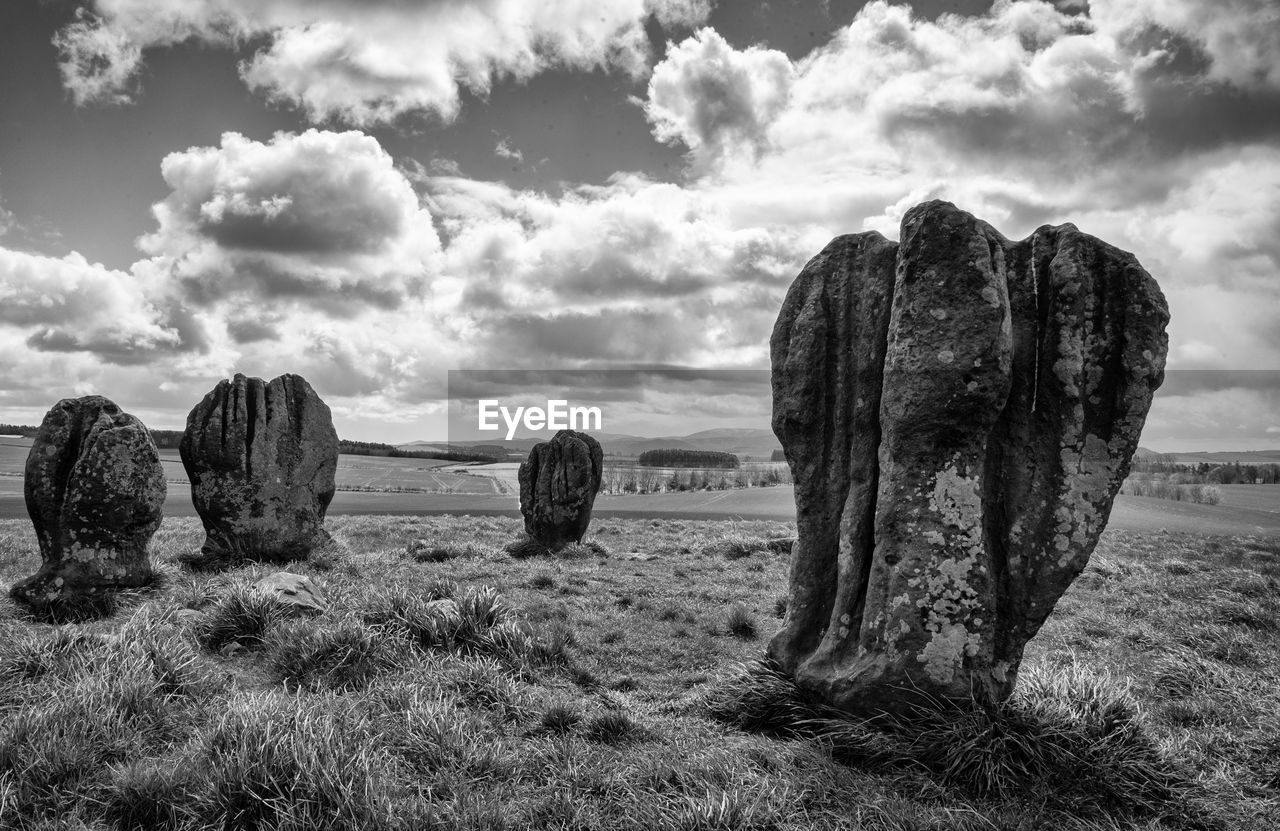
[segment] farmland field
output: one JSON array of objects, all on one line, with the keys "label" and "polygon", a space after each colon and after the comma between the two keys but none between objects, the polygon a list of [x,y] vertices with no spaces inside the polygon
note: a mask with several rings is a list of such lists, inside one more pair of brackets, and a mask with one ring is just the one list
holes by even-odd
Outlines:
[{"label": "farmland field", "polygon": [[[518,509],[515,486],[501,476],[473,471],[474,466],[441,460],[344,455],[339,456],[336,478],[338,491],[332,509],[333,513],[407,513],[461,510],[472,513],[508,513]],[[31,443],[29,439],[0,438],[0,519],[26,516],[22,498],[22,473]],[[177,450],[161,449],[160,454],[168,486],[165,510],[171,516],[193,516],[188,483]],[[514,484],[514,468],[509,481]]]},{"label": "farmland field", "polygon": [[[458,464],[437,460],[341,455],[337,475],[339,489],[328,512],[333,515],[411,515],[466,514],[476,516],[519,515],[516,463]],[[1216,506],[1120,495],[1116,500],[1108,527],[1117,530],[1188,532],[1218,534],[1280,535],[1280,485],[1221,485],[1222,501]],[[773,487],[646,494],[602,494],[596,498],[594,514],[600,518],[638,516],[684,520],[755,519],[791,522],[794,518],[793,488],[788,484]],[[21,475],[30,443],[28,439],[0,439],[0,519],[26,518]],[[161,453],[169,485],[165,508],[166,516],[195,516],[177,451],[164,449]]]},{"label": "farmland field", "polygon": [[[347,455],[339,455],[336,479],[339,490],[435,493],[498,494],[507,492],[501,481],[490,476],[472,475],[467,466],[444,460]],[[0,477],[21,476],[31,442],[28,438],[0,438]],[[186,483],[186,476],[177,449],[160,449],[160,455],[166,478],[171,483]]]}]

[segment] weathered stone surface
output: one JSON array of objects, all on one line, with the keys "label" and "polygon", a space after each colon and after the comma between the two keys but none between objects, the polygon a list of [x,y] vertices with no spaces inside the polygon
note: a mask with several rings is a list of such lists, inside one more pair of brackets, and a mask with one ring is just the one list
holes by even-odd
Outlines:
[{"label": "weathered stone surface", "polygon": [[571,542],[580,542],[590,522],[591,510],[601,482],[603,452],[598,442],[588,434],[562,429],[550,441],[537,444],[519,469],[520,499],[526,532],[535,540],[554,551]]},{"label": "weathered stone surface", "polygon": [[938,699],[1004,698],[1012,691],[1024,647],[1091,555],[1128,468],[1154,392],[1163,379],[1168,311],[1160,289],[1134,257],[1066,225],[1042,228],[1017,243],[947,202],[929,202],[906,213],[899,246],[873,232],[836,238],[804,268],[787,295],[771,339],[774,403],[773,424],[793,472],[798,525],[787,617],[768,652],[804,688],[839,707],[862,712],[898,710],[925,695]]},{"label": "weathered stone surface", "polygon": [[305,559],[313,549],[332,542],[322,523],[334,493],[338,443],[330,411],[303,377],[287,373],[268,382],[238,374],[231,381],[223,380],[190,412],[179,452],[191,483],[192,499],[207,532],[201,555],[211,558],[229,557],[274,561]]},{"label": "weathered stone surface", "polygon": [[164,475],[156,446],[145,425],[102,396],[60,400],[46,415],[35,438],[25,466],[24,492],[27,508],[35,528],[43,563],[38,573],[15,584],[10,593],[17,599],[40,606],[93,600],[114,589],[147,585],[153,576],[145,548],[160,523],[166,490]]},{"label": "weathered stone surface", "polygon": [[289,572],[277,572],[265,576],[256,582],[253,588],[255,592],[274,596],[287,609],[293,614],[304,615],[319,615],[325,612],[329,605],[321,590],[309,577]]}]

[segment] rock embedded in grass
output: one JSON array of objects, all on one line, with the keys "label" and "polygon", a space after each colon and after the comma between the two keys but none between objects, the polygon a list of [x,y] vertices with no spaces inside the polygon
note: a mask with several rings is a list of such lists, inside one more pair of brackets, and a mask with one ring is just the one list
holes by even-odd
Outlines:
[{"label": "rock embedded in grass", "polygon": [[319,615],[327,611],[329,604],[320,589],[309,577],[288,572],[277,572],[265,576],[254,584],[254,591],[272,596],[291,614]]},{"label": "rock embedded in grass", "polygon": [[532,449],[527,460],[519,467],[520,501],[526,531],[530,538],[553,552],[570,543],[580,542],[589,526],[593,504],[601,483],[603,452],[598,442],[588,434],[562,429],[550,441],[537,444]]},{"label": "rock embedded in grass", "polygon": [[289,373],[267,382],[237,374],[232,381],[223,380],[190,412],[179,452],[191,483],[193,502],[207,533],[200,557],[211,561],[244,559],[281,562],[306,558],[315,549],[333,543],[323,526],[325,513],[335,491],[338,440],[329,409],[303,377]]},{"label": "rock embedded in grass", "polygon": [[180,626],[194,626],[198,624],[203,617],[203,613],[199,610],[192,608],[181,608],[174,612],[172,618],[174,623]]},{"label": "rock embedded in grass", "polygon": [[109,609],[109,597],[115,590],[146,585],[153,579],[146,547],[161,522],[166,482],[156,446],[146,426],[105,397],[88,396],[60,401],[47,413],[35,437],[25,466],[24,489],[27,508],[36,532],[43,564],[37,573],[16,583],[11,590],[13,598],[50,611]]},{"label": "rock embedded in grass", "polygon": [[873,232],[838,237],[805,266],[788,293],[771,338],[774,426],[794,475],[798,526],[786,619],[768,654],[810,694],[849,711],[901,710],[922,698],[1004,700],[1012,691],[1025,645],[1090,558],[1127,470],[1154,392],[1163,379],[1168,311],[1159,287],[1133,256],[1066,225],[1042,228],[1017,243],[949,203],[934,201],[907,211],[898,245]]}]

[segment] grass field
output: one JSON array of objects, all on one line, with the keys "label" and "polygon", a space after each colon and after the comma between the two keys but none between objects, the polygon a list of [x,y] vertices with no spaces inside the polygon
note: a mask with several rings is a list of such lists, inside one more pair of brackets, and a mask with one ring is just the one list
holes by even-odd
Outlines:
[{"label": "grass field", "polygon": [[[502,550],[520,528],[514,518],[342,517],[328,522],[341,547],[292,568],[317,580],[332,604],[318,619],[289,619],[245,590],[262,566],[218,574],[184,572],[174,559],[202,541],[195,519],[167,519],[152,546],[162,580],[101,622],[57,627],[29,622],[7,600],[0,610],[0,828],[737,829],[1275,829],[1280,821],[1280,548],[1275,539],[1111,531],[1029,650],[1019,693],[1010,707],[912,733],[820,718],[806,725],[793,720],[809,706],[774,677],[748,674],[785,607],[786,558],[763,548],[764,539],[795,533],[789,523],[596,520],[588,543],[555,559],[513,560]],[[0,522],[0,577],[7,585],[39,563],[29,522]],[[457,599],[461,615],[446,627],[425,603],[440,596]]]}]

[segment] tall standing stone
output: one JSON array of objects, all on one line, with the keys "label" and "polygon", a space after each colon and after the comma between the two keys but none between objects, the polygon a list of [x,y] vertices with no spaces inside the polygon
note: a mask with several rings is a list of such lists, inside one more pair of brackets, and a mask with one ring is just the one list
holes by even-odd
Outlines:
[{"label": "tall standing stone", "polygon": [[588,434],[562,429],[550,441],[537,444],[519,469],[520,499],[526,532],[535,540],[554,552],[570,542],[579,542],[587,530],[595,497],[600,487],[603,463],[603,451],[598,442]]},{"label": "tall standing stone", "polygon": [[1024,648],[1091,555],[1131,461],[1152,397],[1163,378],[1168,311],[1157,284],[1132,256],[1066,225],[1042,228],[1017,243],[947,202],[929,202],[906,213],[898,245],[873,232],[836,238],[806,266],[788,292],[771,340],[774,404],[773,424],[793,472],[798,526],[787,618],[769,648],[770,656],[806,690],[833,705],[855,712],[895,711],[925,699],[1003,699],[1011,693]]},{"label": "tall standing stone", "polygon": [[146,585],[153,579],[146,546],[160,524],[166,491],[164,474],[156,446],[146,426],[105,397],[89,396],[61,400],[47,413],[35,437],[25,466],[24,491],[27,508],[35,529],[43,563],[37,573],[13,585],[11,596],[38,607],[93,608],[116,589]]},{"label": "tall standing stone", "polygon": [[313,549],[332,541],[323,527],[325,513],[335,491],[338,440],[329,409],[303,377],[289,373],[267,382],[237,374],[232,381],[223,380],[190,412],[179,452],[191,483],[193,502],[207,532],[201,555],[210,559],[240,558],[271,561],[305,559]]}]

